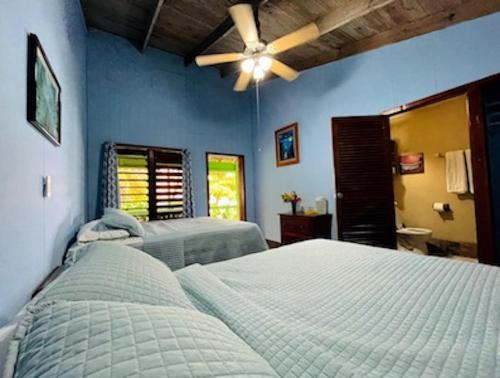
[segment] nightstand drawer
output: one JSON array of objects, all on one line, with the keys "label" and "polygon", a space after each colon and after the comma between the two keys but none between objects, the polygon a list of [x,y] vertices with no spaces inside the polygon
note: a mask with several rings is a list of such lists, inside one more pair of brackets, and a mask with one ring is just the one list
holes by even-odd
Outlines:
[{"label": "nightstand drawer", "polygon": [[331,238],[331,215],[329,214],[312,216],[308,216],[301,214],[294,215],[290,214],[280,214],[281,232],[281,240],[282,244],[288,244],[300,241],[318,238]]},{"label": "nightstand drawer", "polygon": [[284,233],[297,234],[306,236],[312,234],[312,224],[309,219],[301,217],[286,217],[282,219],[282,228]]}]

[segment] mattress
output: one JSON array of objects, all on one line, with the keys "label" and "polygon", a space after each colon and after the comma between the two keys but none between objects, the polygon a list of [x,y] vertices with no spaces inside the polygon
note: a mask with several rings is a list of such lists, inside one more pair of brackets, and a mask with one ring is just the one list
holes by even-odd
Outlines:
[{"label": "mattress", "polygon": [[206,266],[194,265],[175,272],[183,288],[199,309],[220,319],[265,359],[281,377],[500,377],[500,269],[496,267],[425,256],[335,241],[315,240],[279,248],[267,253],[260,253]]}]

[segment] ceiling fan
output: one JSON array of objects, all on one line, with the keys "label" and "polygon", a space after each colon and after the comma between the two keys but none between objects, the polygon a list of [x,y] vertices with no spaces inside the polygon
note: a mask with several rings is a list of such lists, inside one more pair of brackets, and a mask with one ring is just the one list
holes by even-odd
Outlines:
[{"label": "ceiling fan", "polygon": [[243,53],[228,53],[197,56],[195,60],[199,66],[204,66],[241,61],[241,72],[237,81],[234,87],[234,91],[244,91],[248,87],[252,77],[257,81],[262,80],[265,76],[266,72],[270,71],[276,75],[285,79],[291,81],[297,78],[299,74],[296,70],[277,60],[272,56],[293,48],[318,38],[320,35],[320,31],[315,23],[311,23],[300,29],[282,37],[268,44],[260,39],[260,31],[256,25],[260,23],[255,19],[252,5],[244,3],[240,3],[229,8],[229,12],[240,35],[244,42],[246,47]]}]

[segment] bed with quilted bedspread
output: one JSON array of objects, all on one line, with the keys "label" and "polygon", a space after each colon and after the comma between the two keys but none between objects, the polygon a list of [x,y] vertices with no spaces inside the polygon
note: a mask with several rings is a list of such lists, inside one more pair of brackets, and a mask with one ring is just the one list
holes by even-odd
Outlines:
[{"label": "bed with quilted bedspread", "polygon": [[266,360],[281,377],[500,377],[500,269],[496,267],[462,262],[340,242],[316,240],[296,244],[230,261],[203,266],[193,265],[175,273],[181,285],[199,309],[220,319]]},{"label": "bed with quilted bedspread", "polygon": [[455,261],[333,241],[314,240],[204,266],[195,264],[173,273],[165,264],[140,251],[110,242],[100,242],[89,245],[79,260],[48,286],[29,304],[10,344],[4,371],[4,377],[211,377],[464,377],[500,377],[500,269],[496,267]]},{"label": "bed with quilted bedspread", "polygon": [[279,377],[266,360],[229,329],[222,321],[197,310],[187,297],[173,274],[165,264],[140,251],[110,242],[97,242],[89,245],[79,260],[65,271],[30,302],[20,316],[21,320],[10,342],[7,358],[0,362],[0,368],[4,378],[107,377],[249,377]]},{"label": "bed with quilted bedspread", "polygon": [[[207,264],[239,257],[252,253],[267,250],[268,246],[259,227],[255,223],[239,221],[231,221],[206,217],[178,219],[163,221],[154,221],[143,223],[144,235],[140,237],[134,237],[114,240],[115,243],[129,246],[143,251],[167,264],[173,271],[195,263]],[[72,263],[78,259],[81,246],[76,245],[70,250],[66,261]]]}]

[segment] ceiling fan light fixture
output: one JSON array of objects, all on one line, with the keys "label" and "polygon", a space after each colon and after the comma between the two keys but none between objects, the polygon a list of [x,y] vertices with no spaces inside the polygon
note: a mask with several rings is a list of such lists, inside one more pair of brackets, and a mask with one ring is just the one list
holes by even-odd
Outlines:
[{"label": "ceiling fan light fixture", "polygon": [[260,65],[256,65],[253,72],[253,78],[257,81],[261,80],[263,79],[265,75],[265,71]]},{"label": "ceiling fan light fixture", "polygon": [[263,56],[261,56],[258,61],[258,64],[264,71],[268,71],[271,67],[272,63],[272,59],[269,56],[265,55]]},{"label": "ceiling fan light fixture", "polygon": [[253,78],[257,83],[264,79],[268,72],[289,81],[295,80],[299,74],[296,70],[275,59],[274,55],[291,49],[316,39],[322,34],[317,24],[313,22],[300,29],[279,38],[268,44],[265,40],[260,39],[260,35],[258,11],[249,1],[234,0],[230,1],[235,4],[228,9],[233,22],[245,46],[243,53],[235,52],[196,56],[196,61],[199,66],[216,65],[220,64],[238,62],[241,71],[233,88],[239,92],[245,91]]},{"label": "ceiling fan light fixture", "polygon": [[246,73],[252,73],[252,72],[254,69],[255,65],[255,61],[251,58],[250,58],[242,61],[241,66],[242,71]]}]

